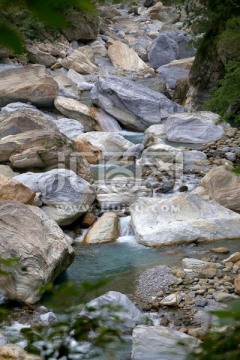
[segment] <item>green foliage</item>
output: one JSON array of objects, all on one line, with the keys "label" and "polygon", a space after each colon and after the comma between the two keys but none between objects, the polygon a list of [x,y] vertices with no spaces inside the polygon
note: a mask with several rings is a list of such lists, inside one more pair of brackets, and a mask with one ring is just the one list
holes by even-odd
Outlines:
[{"label": "green foliage", "polygon": [[236,168],[234,168],[233,171],[235,174],[240,174],[240,168],[238,167]]},{"label": "green foliage", "polygon": [[229,120],[233,120],[236,122],[240,123],[240,62],[231,62],[226,65],[226,74],[224,78],[220,82],[220,86],[211,92],[212,98],[205,103],[205,109],[218,113],[223,121]]},{"label": "green foliage", "polygon": [[83,282],[78,288],[75,284],[68,282],[57,286],[49,285],[47,288],[48,292],[48,296],[52,295],[52,305],[56,313],[57,310],[60,314],[58,320],[49,327],[43,325],[32,328],[23,328],[21,332],[27,342],[25,350],[31,353],[41,355],[44,360],[53,359],[69,359],[85,359],[83,350],[80,345],[84,343],[88,343],[89,347],[87,354],[87,359],[92,358],[91,354],[96,355],[106,350],[109,344],[117,340],[122,342],[121,329],[121,322],[118,311],[122,311],[121,307],[110,305],[102,305],[97,310],[92,307],[85,307],[86,312],[79,314],[80,310],[84,309],[84,304],[80,303],[85,294],[95,292],[109,281],[103,280],[96,283],[89,283]]},{"label": "green foliage", "polygon": [[95,2],[92,0],[38,0],[31,1],[27,0],[0,0],[0,46],[9,48],[16,53],[21,53],[24,49],[24,38],[34,38],[42,32],[43,34],[45,26],[46,26],[52,30],[57,30],[62,29],[68,25],[67,16],[67,11],[71,8],[88,13],[95,14],[96,12]]},{"label": "green foliage", "polygon": [[240,301],[238,300],[233,302],[229,305],[228,309],[221,311],[215,311],[211,313],[218,318],[219,324],[218,328],[209,332],[207,335],[207,339],[189,356],[187,360],[227,360],[225,359],[234,360],[239,360],[240,358]]}]

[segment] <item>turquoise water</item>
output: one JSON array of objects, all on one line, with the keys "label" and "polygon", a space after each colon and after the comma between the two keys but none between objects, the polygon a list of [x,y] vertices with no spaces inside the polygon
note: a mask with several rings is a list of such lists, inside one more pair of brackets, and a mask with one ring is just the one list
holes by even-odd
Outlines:
[{"label": "turquoise water", "polygon": [[[76,256],[75,261],[69,268],[65,274],[68,279],[78,283],[82,281],[97,281],[108,278],[110,281],[101,291],[101,293],[112,290],[121,292],[129,295],[133,294],[135,285],[134,284],[137,277],[141,272],[148,268],[159,265],[164,265],[180,267],[182,259],[186,257],[202,258],[211,254],[210,249],[214,247],[227,246],[233,252],[238,251],[240,246],[240,240],[219,241],[210,243],[192,244],[177,247],[155,248],[146,247],[136,243],[134,236],[126,236],[118,239],[116,243],[93,245],[84,246],[80,244],[75,244]],[[226,258],[227,255],[220,255],[219,259]]]}]

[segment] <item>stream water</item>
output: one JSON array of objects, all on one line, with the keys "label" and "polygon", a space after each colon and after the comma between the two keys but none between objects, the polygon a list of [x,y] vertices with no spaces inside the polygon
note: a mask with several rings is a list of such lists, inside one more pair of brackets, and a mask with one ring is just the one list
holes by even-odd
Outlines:
[{"label": "stream water", "polygon": [[[75,243],[76,257],[74,263],[69,267],[64,277],[77,283],[84,281],[97,281],[108,278],[110,282],[100,290],[95,296],[111,290],[122,292],[130,296],[134,293],[136,277],[143,271],[148,268],[159,265],[177,266],[181,267],[181,260],[186,257],[200,258],[205,255],[208,256],[212,247],[222,246],[226,246],[233,251],[239,251],[239,241],[235,240],[221,241],[206,243],[194,244],[161,248],[151,248],[138,244],[136,240],[130,225],[131,216],[120,218],[120,237],[113,243],[86,246],[81,243],[82,237],[78,237],[79,243]],[[227,257],[225,255],[219,255],[219,259]]]}]

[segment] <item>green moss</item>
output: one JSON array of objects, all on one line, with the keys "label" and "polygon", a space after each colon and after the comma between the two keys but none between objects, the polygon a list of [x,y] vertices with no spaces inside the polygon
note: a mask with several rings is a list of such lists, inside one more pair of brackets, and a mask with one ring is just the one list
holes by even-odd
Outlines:
[{"label": "green moss", "polygon": [[21,35],[25,40],[38,38],[38,39],[43,37],[44,29],[44,25],[29,13],[26,9],[22,9],[16,8],[12,7],[14,8],[9,8],[5,10],[1,10],[0,15],[1,15],[1,19],[4,23],[11,24],[12,28],[14,29],[21,34]]}]

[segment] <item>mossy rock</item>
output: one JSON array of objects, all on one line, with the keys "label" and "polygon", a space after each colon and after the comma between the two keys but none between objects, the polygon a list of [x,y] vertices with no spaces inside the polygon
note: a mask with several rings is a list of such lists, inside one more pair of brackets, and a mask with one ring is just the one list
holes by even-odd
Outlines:
[{"label": "mossy rock", "polygon": [[99,21],[97,13],[89,13],[85,11],[81,11],[73,9],[68,9],[66,13],[66,18],[69,25],[63,29],[62,32],[66,37],[68,41],[77,40],[95,40],[97,37],[99,29]]},{"label": "mossy rock", "polygon": [[[34,16],[26,9],[19,9],[19,6],[0,10],[0,15],[3,22],[11,24],[11,27],[17,31],[26,43],[27,41],[36,40],[44,41],[45,39],[52,40],[56,39],[60,36],[60,31],[44,24]],[[67,26],[63,29],[61,31],[69,41],[76,40],[95,40],[98,34],[99,26],[99,21],[97,11],[89,12],[77,9],[70,8],[66,10],[65,17],[67,24]]]}]

